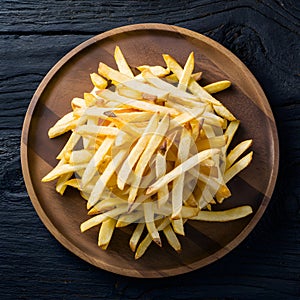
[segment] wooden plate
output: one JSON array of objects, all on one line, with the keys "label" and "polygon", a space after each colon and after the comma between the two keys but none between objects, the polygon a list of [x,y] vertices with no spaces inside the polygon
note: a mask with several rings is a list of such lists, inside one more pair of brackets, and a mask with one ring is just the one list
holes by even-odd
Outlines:
[{"label": "wooden plate", "polygon": [[[129,276],[140,277],[164,277],[188,272],[204,266],[220,258],[237,246],[250,232],[261,217],[270,199],[276,180],[278,165],[278,141],[275,122],[267,100],[261,88],[255,78],[240,60],[218,43],[200,34],[178,27],[159,24],[140,24],[115,29],[94,37],[75,48],[56,64],[46,76],[35,93],[29,106],[24,122],[21,145],[22,168],[27,189],[32,202],[41,220],[58,241],[79,257],[96,266],[109,271]],[[203,83],[226,79],[233,83],[232,87],[216,96],[242,121],[233,144],[252,137],[254,156],[252,164],[231,182],[230,186],[233,196],[225,202],[222,209],[250,203],[255,213],[243,219],[225,223],[187,222],[186,227],[186,237],[180,237],[183,249],[182,253],[178,254],[170,248],[165,240],[162,248],[152,245],[145,255],[139,260],[135,261],[128,245],[129,237],[129,229],[117,230],[107,251],[100,250],[97,245],[97,227],[83,234],[79,232],[79,226],[87,217],[85,205],[78,192],[69,189],[63,197],[55,192],[55,183],[41,183],[41,179],[56,163],[56,156],[67,139],[68,135],[49,140],[46,132],[57,120],[70,110],[70,99],[92,89],[89,74],[97,71],[99,60],[115,68],[113,52],[116,45],[120,46],[129,63],[133,67],[143,64],[164,64],[161,54],[167,53],[173,56],[183,65],[190,52],[194,50],[197,71],[203,71]]]}]

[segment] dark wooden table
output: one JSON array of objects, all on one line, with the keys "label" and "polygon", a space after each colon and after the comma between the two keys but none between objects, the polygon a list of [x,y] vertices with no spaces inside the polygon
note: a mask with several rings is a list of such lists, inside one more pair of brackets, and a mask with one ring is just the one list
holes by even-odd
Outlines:
[{"label": "dark wooden table", "polygon": [[[190,1],[96,1],[84,0],[80,1],[30,0],[24,1],[2,0],[0,7],[0,56],[1,60],[0,73],[0,221],[0,299],[284,299],[300,298],[300,190],[299,177],[300,151],[299,147],[300,129],[299,123],[300,77],[299,45],[300,2],[296,0],[248,0],[222,1],[212,0]],[[96,268],[79,259],[58,243],[40,221],[29,199],[23,180],[20,162],[20,139],[23,120],[32,95],[47,72],[57,61],[75,46],[95,35],[118,26],[145,22],[157,22],[177,25],[205,34],[228,48],[246,64],[256,77],[267,95],[277,123],[280,142],[280,167],[276,187],[270,204],[260,222],[244,242],[222,259],[202,269],[183,275],[162,279],[135,279],[113,274]]]}]

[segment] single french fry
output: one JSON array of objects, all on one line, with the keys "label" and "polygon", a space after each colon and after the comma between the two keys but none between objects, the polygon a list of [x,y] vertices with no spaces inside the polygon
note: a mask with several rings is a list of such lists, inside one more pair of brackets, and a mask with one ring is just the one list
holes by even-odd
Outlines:
[{"label": "single french fry", "polygon": [[86,107],[86,103],[84,99],[76,97],[72,99],[71,104],[72,109],[75,110],[77,108],[84,108]]},{"label": "single french fry", "polygon": [[188,58],[181,75],[179,81],[178,87],[179,89],[184,91],[187,89],[194,67],[194,54],[195,53],[191,52]]},{"label": "single french fry", "polygon": [[213,105],[215,112],[220,116],[230,121],[235,121],[236,119],[234,115],[224,106],[218,105]]},{"label": "single french fry", "polygon": [[86,116],[81,116],[83,117],[78,118],[73,115],[73,113],[69,113],[71,114],[68,114],[58,121],[54,126],[49,129],[48,134],[49,138],[53,138],[63,134],[64,133],[75,128],[76,128],[76,126],[80,125],[86,122]]},{"label": "single french fry", "polygon": [[236,120],[231,122],[230,122],[224,134],[227,136],[227,141],[225,146],[226,150],[227,150],[233,138],[233,137],[237,130],[239,126],[240,122],[241,121]]},{"label": "single french fry", "polygon": [[109,244],[113,234],[117,220],[113,218],[109,218],[104,221],[103,221],[99,231],[98,242],[98,246],[102,248],[104,250],[106,250]]},{"label": "single french fry", "polygon": [[144,216],[147,229],[152,239],[155,243],[161,247],[162,246],[160,236],[154,222],[154,211],[153,202],[148,202],[143,204],[144,210]]},{"label": "single french fry", "polygon": [[133,252],[135,252],[138,242],[143,232],[145,227],[145,223],[138,223],[131,237],[129,242],[130,248]]},{"label": "single french fry", "polygon": [[77,164],[88,163],[92,157],[94,155],[91,153],[92,152],[85,149],[80,150],[72,151],[70,155],[69,162],[71,164]]},{"label": "single french fry", "polygon": [[51,181],[62,175],[66,174],[67,173],[73,172],[86,168],[87,164],[85,163],[86,164],[74,165],[66,164],[60,165],[56,167],[52,170],[44,177],[42,178],[42,182],[46,182]]},{"label": "single french fry", "polygon": [[91,125],[80,125],[82,126],[78,126],[74,131],[78,134],[82,135],[83,136],[89,135],[94,136],[102,135],[109,136],[115,136],[119,133],[119,129],[114,127],[103,126]]},{"label": "single french fry", "polygon": [[175,219],[172,220],[172,224],[174,232],[180,235],[184,236],[185,234],[184,230],[183,221],[181,214],[180,213],[179,218]]},{"label": "single french fry", "polygon": [[149,122],[154,113],[152,112],[130,112],[126,113],[116,113],[116,116],[120,118],[125,122],[137,123],[140,122]]},{"label": "single french fry", "polygon": [[245,217],[253,212],[252,208],[251,207],[246,205],[247,206],[242,206],[230,209],[223,211],[199,211],[198,215],[194,217],[190,218],[193,220],[197,220],[209,222],[226,222],[239,219]]},{"label": "single french fry", "polygon": [[117,65],[120,72],[132,78],[134,77],[134,76],[125,58],[124,57],[122,52],[118,45],[115,48],[114,57]]},{"label": "single french fry", "polygon": [[96,88],[101,89],[105,89],[107,86],[107,82],[103,77],[96,73],[92,73],[91,75],[90,73],[90,77],[93,84]]},{"label": "single french fry", "polygon": [[163,229],[163,233],[164,233],[166,237],[168,242],[176,252],[180,252],[181,250],[181,245],[178,239],[171,226],[169,225],[168,225]]},{"label": "single french fry", "polygon": [[220,81],[209,84],[203,87],[207,92],[211,94],[219,92],[224,90],[230,87],[231,86],[231,82],[227,80],[222,80],[224,81]]},{"label": "single french fry", "polygon": [[137,68],[141,73],[145,70],[150,70],[151,73],[158,77],[164,77],[170,73],[171,72],[167,69],[163,67],[159,66],[155,66],[141,65],[143,66],[138,66]]}]

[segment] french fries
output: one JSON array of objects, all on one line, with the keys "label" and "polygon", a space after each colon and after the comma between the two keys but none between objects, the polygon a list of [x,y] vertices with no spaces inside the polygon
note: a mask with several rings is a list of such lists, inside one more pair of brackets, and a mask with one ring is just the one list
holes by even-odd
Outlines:
[{"label": "french fries", "polygon": [[203,74],[199,72],[194,73],[195,59],[193,51],[189,56],[183,68],[171,55],[163,54],[167,67],[159,66],[140,65],[136,68],[141,73],[135,76],[120,48],[116,46],[114,56],[118,71],[101,62],[97,73],[92,73],[90,77],[94,87],[92,91],[84,94],[83,98],[75,97],[71,102],[72,111],[63,116],[48,132],[49,138],[54,138],[68,131],[72,132],[66,144],[57,156],[59,164],[41,179],[45,182],[57,179],[56,191],[62,195],[68,186],[78,189],[85,202],[90,218],[80,225],[81,233],[93,227],[99,227],[98,246],[104,250],[107,249],[116,229],[127,226],[133,227],[129,245],[136,259],[140,258],[146,251],[152,242],[161,247],[164,241],[163,236],[170,246],[178,253],[183,250],[177,235],[185,236],[184,225],[188,220],[196,220],[206,222],[228,222],[245,217],[252,213],[252,208],[247,205],[239,206],[223,211],[217,206],[232,195],[227,183],[250,164],[253,154],[252,150],[244,155],[252,143],[251,139],[243,141],[230,151],[230,145],[239,126],[240,122],[221,102],[211,95],[230,87],[231,82],[227,80],[218,81],[202,87],[198,82]]}]

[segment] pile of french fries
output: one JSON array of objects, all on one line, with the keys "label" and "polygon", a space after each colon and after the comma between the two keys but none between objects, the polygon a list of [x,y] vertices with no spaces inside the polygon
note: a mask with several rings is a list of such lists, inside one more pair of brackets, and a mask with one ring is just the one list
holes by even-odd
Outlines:
[{"label": "pile of french fries", "polygon": [[80,225],[82,232],[99,225],[98,246],[105,250],[108,246],[115,228],[131,225],[132,233],[129,244],[137,259],[141,257],[152,242],[162,247],[162,234],[177,252],[181,251],[181,245],[177,235],[184,235],[184,223],[188,220],[196,220],[212,222],[224,222],[242,218],[252,213],[252,207],[245,205],[223,211],[211,209],[232,195],[226,184],[250,163],[253,152],[243,155],[252,144],[252,140],[243,141],[229,152],[228,148],[240,123],[229,110],[212,95],[229,87],[231,83],[226,80],[213,83],[203,87],[198,83],[203,73],[194,73],[194,53],[190,54],[183,69],[176,60],[169,55],[162,55],[167,67],[142,65],[136,68],[139,72],[135,75],[117,45],[114,55],[118,70],[112,68],[103,63],[99,64],[98,73],[90,74],[94,89],[89,93],[84,93],[84,98],[75,98],[71,101],[72,111],[61,118],[48,132],[50,139],[70,131],[70,137],[57,157],[59,163],[41,181],[46,182],[57,179],[56,191],[62,195],[68,185],[78,189],[87,203],[89,219]]}]

